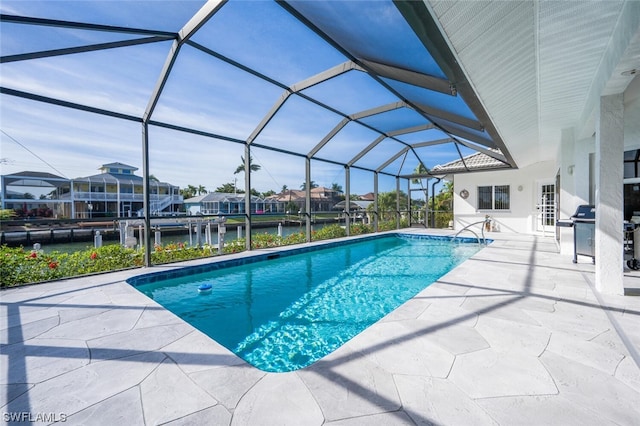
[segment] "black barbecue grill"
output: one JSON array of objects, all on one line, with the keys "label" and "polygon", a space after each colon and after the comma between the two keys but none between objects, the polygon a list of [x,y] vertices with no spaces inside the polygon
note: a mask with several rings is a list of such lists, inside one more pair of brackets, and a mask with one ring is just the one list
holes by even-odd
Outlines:
[{"label": "black barbecue grill", "polygon": [[592,258],[592,263],[595,263],[595,206],[591,205],[579,205],[575,213],[571,218],[573,224],[574,236],[574,252],[573,263],[577,263],[577,255],[588,256]]},{"label": "black barbecue grill", "polygon": [[557,220],[556,225],[560,227],[573,227],[574,233],[574,252],[573,263],[577,263],[577,255],[590,256],[595,264],[595,206],[591,205],[580,205],[570,220]]}]

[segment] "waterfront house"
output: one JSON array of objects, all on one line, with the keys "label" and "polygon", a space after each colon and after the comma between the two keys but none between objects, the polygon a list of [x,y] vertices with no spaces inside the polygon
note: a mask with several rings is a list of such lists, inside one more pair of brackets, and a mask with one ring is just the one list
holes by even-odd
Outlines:
[{"label": "waterfront house", "polygon": [[[102,165],[99,169],[100,173],[95,175],[73,179],[73,191],[68,194],[64,194],[64,198],[72,198],[73,211],[65,212],[76,218],[88,217],[141,216],[143,207],[143,180],[141,176],[135,175],[136,167],[117,162]],[[152,179],[150,183],[150,210],[152,215],[160,215],[180,212],[183,202],[178,186]]]},{"label": "waterfront house", "polygon": [[[245,214],[245,198],[244,194],[211,192],[187,199],[184,203],[187,214],[192,215],[224,215]],[[274,207],[276,203],[272,200],[265,200],[256,196],[251,196],[251,214],[259,214],[276,212]]]},{"label": "waterfront house", "polygon": [[71,184],[69,179],[46,172],[24,171],[0,176],[1,209],[13,210],[18,218],[37,217],[57,217],[62,214],[64,201],[60,199],[61,194],[70,190]]},{"label": "waterfront house", "polygon": [[[306,190],[285,190],[280,193],[269,197],[266,200],[271,200],[277,203],[277,212],[288,212],[292,214],[305,211],[306,199]],[[324,212],[331,211],[334,205],[341,200],[338,192],[326,187],[315,187],[310,190],[310,198],[311,212]]]},{"label": "waterfront house", "polygon": [[[141,216],[143,207],[143,178],[135,174],[138,168],[115,161],[99,167],[100,173],[91,176],[69,179],[47,173],[28,171],[2,176],[2,208],[15,209],[27,209],[30,213],[35,208],[40,209],[44,206],[51,211],[51,216],[58,218],[72,218],[76,219],[107,217]],[[178,186],[156,180],[150,180],[150,209],[152,215],[174,214],[183,210],[183,198],[180,194]],[[38,199],[26,198],[26,189],[32,190],[35,188],[45,192]]]}]

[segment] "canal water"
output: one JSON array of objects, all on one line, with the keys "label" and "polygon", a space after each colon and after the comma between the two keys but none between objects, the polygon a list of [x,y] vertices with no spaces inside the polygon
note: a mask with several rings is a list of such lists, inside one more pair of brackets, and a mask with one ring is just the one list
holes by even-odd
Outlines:
[{"label": "canal water", "polygon": [[[42,244],[41,248],[46,254],[55,251],[69,253],[87,249],[93,247],[93,243],[88,241],[82,242],[46,244]],[[190,245],[190,238],[189,233],[179,234],[167,234],[161,234],[161,239],[162,245],[181,242]],[[303,226],[282,226],[282,233],[283,237],[299,232],[304,232],[307,227]],[[227,231],[225,235],[225,242],[235,241],[238,235],[236,226],[226,226]],[[278,234],[278,227],[267,227],[265,228],[256,228],[252,229],[252,235],[262,234],[266,233],[276,235]],[[211,237],[213,244],[217,244],[218,236],[213,228]],[[119,244],[119,240],[103,240],[103,245]],[[318,230],[327,225],[323,224],[315,224],[311,226],[313,230]],[[194,246],[196,243],[196,237],[195,232],[192,232],[191,239]],[[201,244],[205,241],[204,231],[201,236]],[[151,238],[152,244],[156,241],[152,232]],[[244,237],[244,226],[241,233]]]}]

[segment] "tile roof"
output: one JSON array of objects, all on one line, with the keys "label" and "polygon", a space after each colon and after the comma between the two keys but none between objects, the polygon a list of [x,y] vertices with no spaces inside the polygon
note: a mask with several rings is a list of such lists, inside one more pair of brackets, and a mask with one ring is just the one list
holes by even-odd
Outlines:
[{"label": "tile roof", "polygon": [[34,178],[45,179],[68,180],[65,178],[60,176],[45,172],[29,171],[21,171],[23,172],[14,173],[4,176],[10,178],[17,177]]},{"label": "tile roof", "polygon": [[[488,155],[481,152],[478,152],[454,161],[440,165],[436,165],[431,169],[431,173],[435,174],[446,173],[455,173],[473,171],[478,171],[490,169],[495,169],[510,168],[510,166]],[[500,151],[495,150],[491,150],[497,153]]]}]

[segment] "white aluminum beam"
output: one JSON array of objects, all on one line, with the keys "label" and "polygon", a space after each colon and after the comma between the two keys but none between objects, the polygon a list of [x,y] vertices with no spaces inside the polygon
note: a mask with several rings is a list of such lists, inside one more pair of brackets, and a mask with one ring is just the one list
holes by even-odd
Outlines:
[{"label": "white aluminum beam", "polygon": [[290,86],[292,92],[296,93],[326,81],[345,73],[354,70],[359,70],[364,71],[359,66],[352,61],[347,61],[343,63],[322,72],[302,81]]},{"label": "white aluminum beam", "polygon": [[163,36],[152,36],[143,38],[117,41],[106,43],[79,46],[66,48],[32,52],[23,54],[9,55],[0,57],[0,63],[7,63],[28,60],[67,55],[102,50],[146,44],[165,41],[173,39],[175,37]]},{"label": "white aluminum beam", "polygon": [[347,163],[347,166],[352,166],[355,162],[359,161],[359,160],[376,146],[383,140],[388,136],[385,135],[380,135],[379,137],[374,140],[374,141],[361,151]]},{"label": "white aluminum beam", "polygon": [[484,131],[484,126],[479,121],[460,116],[446,111],[419,103],[413,101],[413,105],[421,111],[429,116],[440,118],[465,127],[479,131]]},{"label": "white aluminum beam", "polygon": [[396,154],[392,157],[389,159],[378,168],[374,171],[378,172],[382,171],[385,168],[402,155],[406,153],[411,148],[408,146],[406,146]]},{"label": "white aluminum beam", "polygon": [[382,77],[409,84],[415,86],[439,92],[448,95],[455,96],[456,92],[454,85],[447,80],[421,73],[371,61],[365,60],[361,60],[362,65],[372,73]]}]

